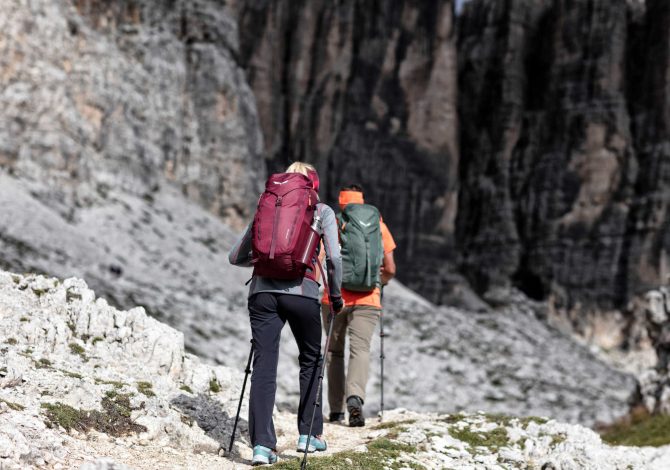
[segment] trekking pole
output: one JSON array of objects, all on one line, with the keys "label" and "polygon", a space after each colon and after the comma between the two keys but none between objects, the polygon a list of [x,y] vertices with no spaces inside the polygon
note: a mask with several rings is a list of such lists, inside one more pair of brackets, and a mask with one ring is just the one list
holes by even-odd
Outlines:
[{"label": "trekking pole", "polygon": [[245,376],[241,393],[240,399],[238,405],[236,417],[230,441],[228,451],[229,455],[232,451],[236,430],[238,423],[242,405],[244,394],[246,387],[248,377],[251,372],[251,364],[253,356],[253,340],[251,340],[252,345],[250,351],[247,364],[245,371]]},{"label": "trekking pole", "polygon": [[[383,309],[380,313],[380,355],[381,393],[380,416],[380,422],[383,421],[384,405],[384,361],[385,357],[384,350],[384,339],[385,335],[384,331],[383,314]],[[383,300],[383,285],[380,291],[380,304]]]},{"label": "trekking pole", "polygon": [[[319,398],[321,392],[325,367],[324,354],[320,354],[318,368],[319,366],[319,373],[317,389],[312,416],[311,417],[310,425],[305,449],[303,459],[301,463],[301,470],[305,470],[307,466],[307,460],[309,447],[311,439],[312,431],[317,408],[320,407]],[[324,289],[331,305],[329,320],[329,326],[325,347],[324,349],[327,356],[333,329],[335,314],[333,308],[332,302],[330,302],[330,295],[323,268],[320,262],[317,260],[318,265],[323,279]]]},{"label": "trekking pole", "polygon": [[385,357],[384,352],[384,336],[385,338],[383,323],[383,312],[380,315],[380,356],[381,378],[381,393],[380,416],[380,422],[383,421],[384,405],[384,361]]}]

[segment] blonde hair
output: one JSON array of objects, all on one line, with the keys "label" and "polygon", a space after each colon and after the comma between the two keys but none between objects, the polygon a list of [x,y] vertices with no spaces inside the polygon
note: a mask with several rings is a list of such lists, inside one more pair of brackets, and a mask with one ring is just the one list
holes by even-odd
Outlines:
[{"label": "blonde hair", "polygon": [[317,171],[313,165],[303,162],[297,161],[293,163],[286,169],[286,173],[299,173],[305,175],[303,176],[308,176],[308,171]]}]

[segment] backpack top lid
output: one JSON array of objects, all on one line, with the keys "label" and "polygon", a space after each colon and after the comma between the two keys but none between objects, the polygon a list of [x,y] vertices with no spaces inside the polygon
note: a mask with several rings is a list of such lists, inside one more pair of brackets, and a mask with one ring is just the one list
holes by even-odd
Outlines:
[{"label": "backpack top lid", "polygon": [[266,192],[270,192],[277,195],[285,194],[291,190],[301,188],[314,190],[314,185],[312,179],[300,173],[275,173],[270,176],[266,182],[265,189]]},{"label": "backpack top lid", "polygon": [[[378,209],[374,205],[366,204],[350,203],[343,209],[339,216],[342,222],[353,223],[361,229],[367,231],[371,229],[379,231],[381,217]],[[341,230],[345,230],[347,229],[341,226]]]}]

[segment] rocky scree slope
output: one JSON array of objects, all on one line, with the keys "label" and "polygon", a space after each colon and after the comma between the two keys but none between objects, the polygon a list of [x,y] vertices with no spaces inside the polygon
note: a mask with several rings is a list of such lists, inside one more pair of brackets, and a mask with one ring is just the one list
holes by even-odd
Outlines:
[{"label": "rocky scree slope", "polygon": [[[86,470],[180,468],[248,468],[250,452],[246,439],[245,404],[234,460],[218,456],[219,445],[227,443],[243,374],[225,367],[211,367],[184,351],[183,334],[147,316],[142,307],[120,312],[99,298],[79,279],[64,280],[0,272],[0,466],[9,469],[44,468],[80,468]],[[606,447],[595,433],[582,427],[539,418],[511,418],[501,415],[467,414],[458,415],[426,414],[397,410],[387,412],[385,424],[356,429],[327,424],[325,432],[330,441],[329,456],[315,464],[333,468],[370,468],[371,464],[394,468],[457,468],[510,469],[633,468],[661,468],[669,463],[670,449],[639,449]],[[293,450],[295,435],[295,415],[276,412],[282,468],[297,468],[298,462]]]}]

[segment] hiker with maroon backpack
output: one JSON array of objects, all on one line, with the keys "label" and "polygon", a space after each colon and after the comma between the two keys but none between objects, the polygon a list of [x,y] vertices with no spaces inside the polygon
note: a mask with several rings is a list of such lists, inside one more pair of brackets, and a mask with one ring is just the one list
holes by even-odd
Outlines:
[{"label": "hiker with maroon backpack", "polygon": [[[321,326],[318,276],[317,272],[319,241],[323,242],[327,267],[328,293],[335,314],[344,308],[341,293],[342,268],[335,214],[332,209],[318,200],[318,176],[313,166],[296,161],[284,173],[272,175],[267,181],[265,192],[261,195],[253,222],[231,250],[229,260],[233,265],[254,267],[248,299],[252,337],[253,371],[251,379],[249,414],[249,426],[253,451],[252,465],[276,463],[276,438],[272,416],[275,400],[277,370],[281,330],[287,320],[298,345],[300,372],[300,400],[298,410],[298,452],[326,451],[326,442],[321,436],[323,429],[322,412],[312,416],[312,405],[321,401],[317,378],[320,359],[321,339]],[[310,419],[314,419],[312,429]]]}]

